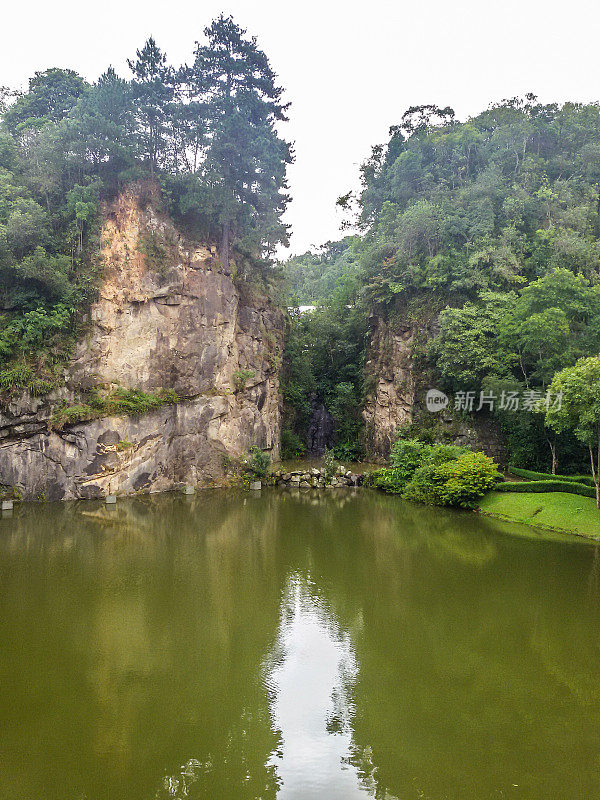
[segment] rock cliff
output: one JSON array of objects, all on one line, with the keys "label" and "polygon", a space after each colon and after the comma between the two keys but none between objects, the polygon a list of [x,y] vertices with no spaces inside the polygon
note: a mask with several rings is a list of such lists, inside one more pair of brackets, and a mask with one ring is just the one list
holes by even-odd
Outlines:
[{"label": "rock cliff", "polygon": [[[284,314],[264,294],[241,283],[221,265],[214,248],[187,240],[162,208],[158,187],[147,183],[130,185],[115,201],[104,208],[100,250],[102,277],[98,297],[91,310],[87,333],[79,343],[65,374],[65,387],[44,400],[26,395],[4,403],[0,419],[0,483],[18,488],[25,499],[66,499],[167,490],[180,484],[213,485],[223,481],[228,460],[237,458],[253,444],[278,456],[280,419],[279,365],[284,333]],[[50,431],[47,422],[58,402],[78,403],[88,390],[98,386],[153,391],[172,388],[181,400],[139,416],[106,417]]]},{"label": "rock cliff", "polygon": [[370,335],[366,362],[367,390],[363,415],[365,423],[365,448],[368,457],[373,460],[386,459],[395,440],[398,427],[409,424],[412,420],[415,401],[415,379],[413,367],[413,348],[414,332],[412,326],[408,324],[391,325],[380,316],[373,315],[370,320]]},{"label": "rock cliff", "polygon": [[465,415],[453,411],[451,397],[448,407],[437,413],[429,413],[425,406],[426,391],[431,388],[441,389],[441,380],[426,365],[426,360],[415,356],[437,331],[437,314],[434,307],[415,309],[398,308],[390,320],[374,313],[370,319],[370,332],[366,364],[366,395],[363,416],[365,423],[365,448],[368,459],[375,461],[385,461],[389,456],[398,428],[412,425],[414,436],[423,436],[434,441],[471,447],[495,458],[500,465],[506,465],[507,452],[497,419],[487,413],[476,413]]}]

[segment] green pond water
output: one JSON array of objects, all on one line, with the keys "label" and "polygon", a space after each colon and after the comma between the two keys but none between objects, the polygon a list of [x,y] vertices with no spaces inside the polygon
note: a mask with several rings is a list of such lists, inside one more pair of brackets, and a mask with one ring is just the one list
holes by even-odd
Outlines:
[{"label": "green pond water", "polygon": [[27,505],[0,519],[0,799],[5,800],[162,800],[166,798],[297,799],[378,798],[450,800],[593,800],[600,797],[600,550],[584,541],[547,540],[486,518],[417,507],[368,491],[294,495],[274,490],[255,496],[216,491],[120,501],[115,509],[92,503]]}]

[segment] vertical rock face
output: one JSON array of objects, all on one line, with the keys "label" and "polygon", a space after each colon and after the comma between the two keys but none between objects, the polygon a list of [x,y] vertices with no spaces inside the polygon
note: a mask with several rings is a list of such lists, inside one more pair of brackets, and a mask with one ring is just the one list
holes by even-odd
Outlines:
[{"label": "vertical rock face", "polygon": [[414,332],[410,325],[391,326],[379,316],[371,316],[371,334],[367,354],[366,368],[367,376],[367,392],[363,417],[365,421],[365,447],[368,457],[375,460],[388,458],[398,427],[411,423],[415,401],[415,384],[413,366],[413,346]]},{"label": "vertical rock face", "polygon": [[327,450],[333,448],[334,438],[334,422],[331,414],[320,399],[315,397],[311,401],[311,414],[307,431],[307,450],[309,455],[319,457],[324,455]]},{"label": "vertical rock face", "polygon": [[199,484],[218,483],[224,476],[224,465],[254,444],[278,456],[280,429],[280,400],[278,368],[283,341],[284,315],[266,296],[237,284],[228,270],[224,270],[213,248],[186,240],[161,208],[158,188],[151,184],[133,184],[105,209],[101,241],[103,276],[97,301],[92,306],[89,330],[77,348],[69,368],[63,397],[76,403],[87,388],[113,385],[150,392],[165,388],[173,389],[183,401],[137,417],[109,417],[75,425],[64,431],[48,431],[43,427],[51,408],[26,397],[6,408],[0,419],[0,482],[18,487],[26,498],[77,498],[169,489],[181,482]]},{"label": "vertical rock face", "polygon": [[506,464],[507,453],[498,421],[491,414],[475,413],[466,417],[453,411],[451,402],[441,413],[429,413],[425,407],[424,399],[428,388],[439,388],[440,380],[415,364],[414,353],[416,342],[423,344],[434,335],[437,328],[437,316],[424,309],[420,320],[401,322],[402,314],[395,315],[393,323],[375,315],[370,318],[371,332],[367,354],[366,371],[367,391],[363,416],[365,423],[365,446],[367,457],[375,461],[386,460],[389,456],[398,428],[413,423],[417,429],[427,432],[433,441],[470,447],[479,450],[496,459],[499,464]]}]

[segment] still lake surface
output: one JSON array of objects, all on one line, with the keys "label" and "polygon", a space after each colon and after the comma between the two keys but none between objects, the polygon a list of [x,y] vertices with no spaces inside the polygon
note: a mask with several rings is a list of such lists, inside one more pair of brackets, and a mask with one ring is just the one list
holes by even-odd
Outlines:
[{"label": "still lake surface", "polygon": [[329,800],[376,797],[403,800],[594,800],[600,797],[600,549],[586,541],[545,540],[505,524],[471,515],[421,508],[368,491],[294,495],[273,490],[254,496],[224,491],[123,500],[113,509],[92,503],[26,505],[0,521],[0,800],[165,800],[169,798]]}]

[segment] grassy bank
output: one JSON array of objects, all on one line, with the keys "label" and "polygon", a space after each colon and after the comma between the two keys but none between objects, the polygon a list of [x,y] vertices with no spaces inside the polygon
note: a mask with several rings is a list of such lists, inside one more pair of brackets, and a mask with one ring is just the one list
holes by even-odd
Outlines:
[{"label": "grassy bank", "polygon": [[594,499],[560,492],[523,494],[508,492],[491,492],[480,501],[479,508],[483,513],[508,520],[538,527],[596,538],[600,538],[600,514]]}]

